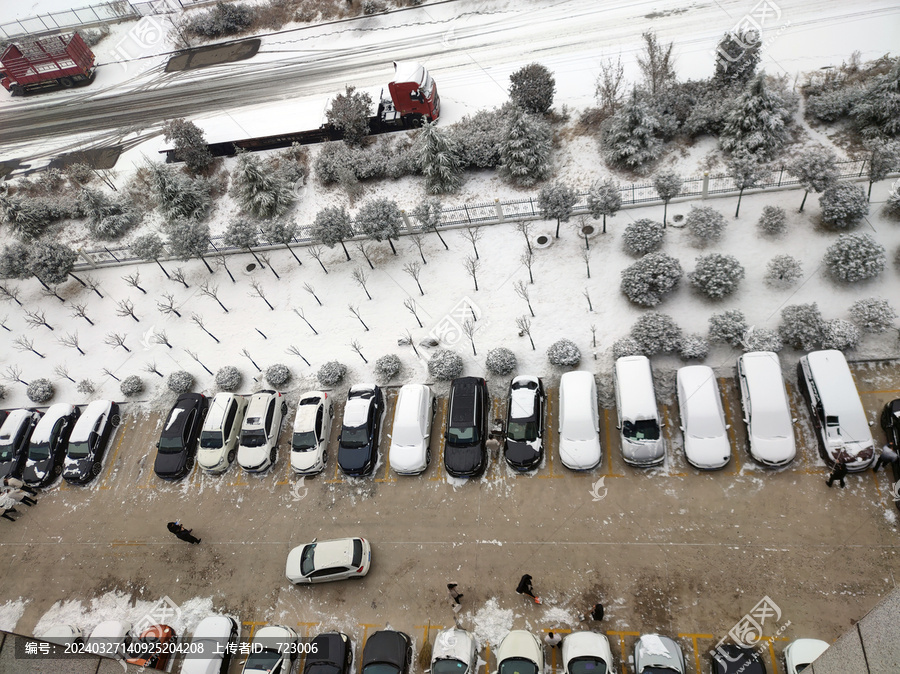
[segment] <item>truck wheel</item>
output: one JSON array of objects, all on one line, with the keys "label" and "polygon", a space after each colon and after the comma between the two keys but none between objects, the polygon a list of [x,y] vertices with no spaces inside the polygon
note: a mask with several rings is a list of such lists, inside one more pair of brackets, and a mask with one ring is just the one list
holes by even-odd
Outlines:
[{"label": "truck wheel", "polygon": [[59,79],[59,84],[65,88],[69,88],[69,87],[73,86],[74,83],[71,77],[64,77]]}]

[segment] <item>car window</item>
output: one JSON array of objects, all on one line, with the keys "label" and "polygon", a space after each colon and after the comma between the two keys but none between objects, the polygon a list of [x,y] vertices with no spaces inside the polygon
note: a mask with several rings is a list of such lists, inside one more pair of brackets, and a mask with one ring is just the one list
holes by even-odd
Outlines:
[{"label": "car window", "polygon": [[323,413],[323,408],[319,407],[317,411],[315,422],[315,429],[316,435],[319,439],[322,435]]},{"label": "car window", "polygon": [[182,436],[184,446],[187,447],[192,427],[193,427],[193,422],[196,411],[191,409],[186,419],[183,427]]},{"label": "car window", "polygon": [[232,400],[223,428],[224,436],[227,438],[231,436],[236,417],[237,409],[237,400]]},{"label": "car window", "polygon": [[271,432],[276,400],[273,398],[270,402],[267,411],[265,425],[266,433],[267,435]]},{"label": "car window", "polygon": [[94,426],[93,432],[98,434],[100,433],[103,420],[103,418],[102,417],[97,419]]},{"label": "car window", "polygon": [[348,570],[344,567],[330,567],[316,570],[308,576],[311,578],[320,578],[338,574],[346,572]]}]

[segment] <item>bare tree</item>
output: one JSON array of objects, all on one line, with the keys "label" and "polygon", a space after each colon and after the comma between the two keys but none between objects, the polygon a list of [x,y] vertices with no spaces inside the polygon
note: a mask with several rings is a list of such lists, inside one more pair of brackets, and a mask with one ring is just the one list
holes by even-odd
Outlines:
[{"label": "bare tree", "polygon": [[424,296],[424,290],[423,290],[419,280],[422,266],[419,262],[415,261],[404,264],[403,271],[413,278],[417,285],[420,292],[420,296]]},{"label": "bare tree", "polygon": [[597,327],[594,323],[590,327],[592,335],[592,348],[596,348],[597,344],[596,339]]},{"label": "bare tree", "polygon": [[182,317],[180,313],[176,308],[176,303],[174,297],[171,293],[163,293],[164,302],[157,301],[157,306],[159,311],[164,314],[174,314],[178,317]]},{"label": "bare tree", "polygon": [[582,258],[586,265],[587,278],[590,279],[590,261],[592,252],[590,248],[582,248],[581,253]]},{"label": "bare tree", "polygon": [[280,280],[280,276],[277,272],[272,265],[270,261],[270,253],[259,252],[259,257],[262,261],[264,263],[263,266],[267,266],[272,271],[276,278]]},{"label": "bare tree", "polygon": [[126,350],[126,352],[130,352],[130,349],[125,344],[126,335],[112,332],[107,334],[104,341],[113,348],[120,347]]},{"label": "bare tree", "polygon": [[45,327],[52,331],[55,329],[46,321],[44,312],[40,310],[31,311],[26,309],[25,311],[26,317],[26,322],[32,327]]},{"label": "bare tree", "polygon": [[595,93],[601,110],[611,115],[619,106],[622,98],[624,78],[624,68],[620,54],[614,63],[611,59],[604,59],[600,64],[600,74],[597,79]]},{"label": "bare tree", "polygon": [[359,311],[358,307],[348,303],[348,308],[351,313],[358,319],[363,326],[366,331],[370,331],[368,327],[361,317]]},{"label": "bare tree", "polygon": [[532,222],[528,221],[520,221],[515,225],[516,231],[521,233],[525,239],[529,255],[533,253],[531,245],[530,236],[532,228]]},{"label": "bare tree", "polygon": [[470,341],[473,351],[473,356],[477,356],[477,353],[474,341],[474,335],[477,330],[478,329],[476,325],[471,319],[467,319],[463,324],[462,329],[463,332]]},{"label": "bare tree", "polygon": [[62,303],[65,303],[65,299],[59,295],[55,287],[42,287],[40,290],[42,294],[46,297],[53,297],[57,299]]},{"label": "bare tree", "polygon": [[7,381],[21,383],[27,386],[29,383],[21,379],[22,369],[18,364],[12,364],[14,365],[9,365],[6,369],[4,377]]},{"label": "bare tree", "polygon": [[415,300],[410,297],[405,299],[404,299],[403,303],[410,313],[412,313],[416,319],[419,327],[422,329],[423,325],[417,313],[417,306]]},{"label": "bare tree", "polygon": [[534,257],[532,252],[530,248],[527,248],[523,253],[520,259],[521,263],[527,268],[529,275],[529,283],[534,284],[532,269],[534,261]]},{"label": "bare tree", "polygon": [[368,254],[369,248],[367,241],[361,240],[355,242],[355,246],[363,255],[366,261],[370,267],[370,269],[374,270],[374,266]]},{"label": "bare tree", "polygon": [[304,284],[304,289],[314,297],[319,306],[323,306],[321,301],[316,294],[315,289],[309,282]]},{"label": "bare tree", "polygon": [[412,348],[418,358],[419,354],[412,336],[409,330],[405,330],[405,337],[407,341]]},{"label": "bare tree", "polygon": [[412,241],[417,248],[419,253],[422,260],[422,264],[427,264],[427,260],[425,258],[423,250],[424,242],[424,236],[420,233],[417,232],[410,234],[408,238]]},{"label": "bare tree", "polygon": [[116,314],[121,317],[127,317],[129,316],[135,320],[135,322],[140,322],[134,313],[134,304],[128,299],[124,299],[117,302]]},{"label": "bare tree", "polygon": [[520,336],[528,336],[530,342],[533,350],[536,350],[531,333],[531,322],[529,318],[525,316],[523,316],[516,319],[516,326],[518,327]]},{"label": "bare tree", "polygon": [[153,332],[152,340],[157,344],[164,345],[171,349],[173,348],[172,344],[169,342],[166,331],[162,330]]},{"label": "bare tree", "polygon": [[352,273],[352,277],[355,282],[364,290],[367,296],[368,300],[372,300],[371,296],[367,289],[367,285],[368,275],[360,268],[355,268]]},{"label": "bare tree", "polygon": [[186,289],[190,288],[185,279],[185,273],[183,267],[177,267],[171,272],[170,279],[183,284]]},{"label": "bare tree", "polygon": [[149,373],[153,373],[157,375],[163,379],[164,376],[157,368],[155,361],[152,361],[144,365],[144,370]]},{"label": "bare tree", "polygon": [[140,273],[138,269],[132,274],[126,275],[120,278],[126,282],[126,284],[137,289],[143,293],[143,294],[147,294],[146,290],[140,286]]},{"label": "bare tree", "polygon": [[73,303],[73,310],[72,317],[85,319],[90,325],[94,325],[93,321],[86,315],[86,304],[77,304]]},{"label": "bare tree", "polygon": [[200,293],[213,299],[218,303],[225,313],[229,313],[228,309],[223,304],[218,296],[218,285],[213,285],[211,282],[207,281],[200,286]]},{"label": "bare tree", "polygon": [[57,338],[58,343],[63,346],[76,349],[80,355],[85,355],[85,353],[80,347],[77,331]]},{"label": "bare tree", "polygon": [[241,352],[241,355],[245,356],[251,362],[258,372],[262,371],[258,365],[253,359],[251,355],[245,347]]},{"label": "bare tree", "polygon": [[220,253],[215,256],[215,262],[217,266],[224,268],[232,282],[233,283],[237,283],[233,275],[227,265],[226,259],[226,255],[224,253]]},{"label": "bare tree", "polygon": [[368,365],[368,361],[362,353],[362,349],[361,345],[359,341],[355,339],[351,341],[350,346],[362,359]]},{"label": "bare tree", "polygon": [[14,348],[20,351],[27,352],[29,351],[34,353],[43,359],[45,356],[34,349],[33,342],[35,340],[29,339],[24,335],[17,337],[14,341]]},{"label": "bare tree", "polygon": [[291,355],[295,355],[301,358],[305,362],[307,366],[311,366],[309,362],[302,354],[296,346],[292,345],[285,351]]},{"label": "bare tree", "polygon": [[269,308],[274,311],[274,308],[271,303],[267,299],[263,288],[259,281],[255,280],[251,283],[253,292],[247,294],[252,297],[255,296],[263,299]]},{"label": "bare tree", "polygon": [[307,319],[306,319],[304,311],[301,307],[301,309],[294,308],[294,312],[304,320],[308,326],[313,332],[313,333],[317,335],[319,334]]},{"label": "bare tree", "polygon": [[651,31],[646,31],[642,36],[645,42],[645,54],[637,56],[637,60],[644,77],[646,86],[652,96],[656,96],[662,93],[675,79],[674,60],[672,56],[673,44],[663,45],[659,44],[656,35]]},{"label": "bare tree", "polygon": [[472,278],[474,283],[475,291],[478,291],[477,273],[481,264],[478,259],[470,256],[467,256],[463,262],[465,270]]},{"label": "bare tree", "polygon": [[103,367],[102,372],[103,374],[110,377],[116,381],[121,381],[116,375],[109,370]]},{"label": "bare tree", "polygon": [[475,260],[479,259],[479,256],[477,248],[477,243],[481,238],[483,233],[480,228],[470,226],[465,228],[462,232],[463,237],[472,244],[475,254]]},{"label": "bare tree", "polygon": [[514,290],[519,297],[525,300],[532,318],[535,317],[532,307],[530,303],[529,288],[523,281],[519,280],[514,283]]},{"label": "bare tree", "polygon": [[83,281],[76,279],[96,294],[102,299],[104,296],[99,290],[99,281],[95,278],[89,275],[87,275]]},{"label": "bare tree", "polygon": [[590,297],[589,292],[586,288],[583,292],[583,293],[588,303],[590,312],[593,312],[592,302]]},{"label": "bare tree", "polygon": [[211,370],[202,363],[197,353],[189,349],[184,349],[186,353],[206,371],[209,375],[213,376],[215,374]]},{"label": "bare tree", "polygon": [[205,326],[202,316],[192,312],[191,317],[192,322],[194,323],[202,330],[212,338],[213,338],[216,343],[221,343]]},{"label": "bare tree", "polygon": [[0,284],[0,293],[5,299],[15,301],[19,306],[23,306],[22,302],[19,300],[19,296],[20,290],[16,287],[11,287],[4,284]]},{"label": "bare tree", "polygon": [[313,245],[308,247],[307,246],[307,251],[320,265],[323,270],[326,274],[329,272],[323,263],[321,258],[324,253],[324,249],[318,245]]},{"label": "bare tree", "polygon": [[12,332],[11,328],[10,328],[5,324],[8,320],[8,315],[4,315],[0,321],[0,327],[9,332]]}]

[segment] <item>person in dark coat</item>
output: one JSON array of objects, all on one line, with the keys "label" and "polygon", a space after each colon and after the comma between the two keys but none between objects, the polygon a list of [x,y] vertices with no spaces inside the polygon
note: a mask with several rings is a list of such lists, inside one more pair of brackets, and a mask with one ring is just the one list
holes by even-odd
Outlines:
[{"label": "person in dark coat", "polygon": [[461,604],[461,599],[464,595],[457,590],[458,585],[455,583],[448,583],[447,585],[448,593],[453,603],[457,605]]},{"label": "person in dark coat", "polygon": [[2,509],[2,513],[0,513],[0,517],[7,519],[11,521],[16,521],[9,513],[14,513],[18,514],[18,511],[13,507],[6,507],[4,506],[0,508],[1,511]]},{"label": "person in dark coat", "polygon": [[516,589],[517,593],[529,596],[535,601],[533,602],[540,604],[541,600],[533,594],[532,577],[528,573],[522,576]]},{"label": "person in dark coat", "polygon": [[882,449],[880,455],[873,468],[873,472],[877,472],[880,467],[888,465],[898,460],[898,453],[887,444]]},{"label": "person in dark coat", "polygon": [[844,459],[841,457],[836,461],[833,469],[827,481],[827,486],[830,488],[835,480],[840,481],[840,487],[845,489],[845,477],[847,476],[848,472]]},{"label": "person in dark coat", "polygon": [[604,616],[604,608],[602,604],[598,602],[587,615],[580,615],[579,622],[583,622],[589,618],[593,620],[598,621],[602,620]]},{"label": "person in dark coat", "polygon": [[192,530],[186,529],[177,521],[173,522],[169,522],[167,525],[168,530],[181,540],[187,542],[194,544],[199,544],[201,540],[191,534]]}]

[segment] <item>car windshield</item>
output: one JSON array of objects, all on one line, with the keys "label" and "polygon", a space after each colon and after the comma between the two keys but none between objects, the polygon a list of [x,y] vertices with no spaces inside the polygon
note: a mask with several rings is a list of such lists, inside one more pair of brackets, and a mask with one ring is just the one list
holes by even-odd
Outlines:
[{"label": "car windshield", "polygon": [[510,421],[507,430],[507,435],[510,440],[521,442],[528,442],[536,440],[538,435],[537,423],[533,421],[524,422]]},{"label": "car windshield", "polygon": [[473,444],[479,442],[477,428],[474,426],[450,426],[448,429],[448,442],[455,445],[468,444]]},{"label": "car windshield", "polygon": [[359,448],[365,446],[368,441],[368,434],[365,426],[359,426],[361,427],[348,428],[344,428],[341,437],[341,445],[348,448]]},{"label": "car windshield", "polygon": [[293,450],[302,452],[311,450],[316,448],[317,444],[317,439],[314,431],[309,431],[305,432],[293,433],[292,444]]},{"label": "car windshield", "polygon": [[264,445],[266,440],[265,433],[261,430],[247,430],[249,431],[244,431],[241,437],[241,445],[249,448],[260,447]]},{"label": "car windshield", "polygon": [[316,547],[315,543],[306,546],[301,553],[301,572],[303,576],[309,576],[315,569],[314,551]]},{"label": "car windshield", "polygon": [[463,674],[467,669],[467,665],[458,659],[449,658],[445,658],[434,661],[432,668],[432,674]]},{"label": "car windshield", "polygon": [[180,435],[177,436],[169,437],[164,436],[160,438],[159,450],[164,453],[174,453],[182,451],[183,447]]},{"label": "car windshield", "polygon": [[0,443],[0,461],[8,461],[12,460],[13,456],[13,445],[11,441],[8,442]]},{"label": "car windshield", "polygon": [[69,458],[78,459],[88,456],[89,452],[89,442],[81,442],[79,443],[70,443],[68,447],[67,454]]},{"label": "car windshield", "polygon": [[244,667],[244,672],[256,671],[269,672],[281,661],[281,655],[275,650],[264,649],[262,652],[252,653],[248,658]]},{"label": "car windshield", "polygon": [[394,665],[387,663],[372,663],[365,666],[362,670],[363,674],[399,674],[400,670]]},{"label": "car windshield", "polygon": [[568,670],[569,674],[606,674],[607,670],[606,663],[601,660],[591,657],[575,658],[568,663]]},{"label": "car windshield", "polygon": [[522,658],[506,658],[499,666],[498,674],[538,674],[537,667],[532,661]]},{"label": "car windshield", "polygon": [[213,431],[203,431],[200,436],[200,447],[204,449],[220,449],[223,445],[221,433]]},{"label": "car windshield", "polygon": [[626,419],[623,423],[623,435],[627,438],[638,440],[658,440],[660,431],[659,427],[655,420],[640,420],[633,422]]},{"label": "car windshield", "polygon": [[304,674],[341,674],[341,668],[331,663],[325,662],[315,662],[311,664],[308,661],[306,667]]},{"label": "car windshield", "polygon": [[28,458],[35,461],[45,460],[50,457],[50,447],[49,443],[39,443],[30,445],[28,454]]}]

